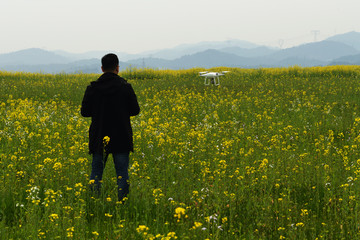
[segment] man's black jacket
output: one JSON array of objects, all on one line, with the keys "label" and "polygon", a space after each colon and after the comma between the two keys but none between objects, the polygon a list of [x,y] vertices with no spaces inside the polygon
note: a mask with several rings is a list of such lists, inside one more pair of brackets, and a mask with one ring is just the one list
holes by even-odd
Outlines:
[{"label": "man's black jacket", "polygon": [[81,110],[81,115],[85,117],[91,117],[92,119],[91,125],[89,131],[89,147],[90,153],[101,153],[104,151],[103,144],[103,138],[106,136],[110,137],[110,141],[106,149],[108,153],[123,153],[133,151],[133,138],[132,129],[130,121],[130,117],[139,114],[140,110],[137,98],[131,84],[127,83],[126,80],[114,73],[107,72],[101,75],[97,80],[92,82],[87,88],[83,98]]}]

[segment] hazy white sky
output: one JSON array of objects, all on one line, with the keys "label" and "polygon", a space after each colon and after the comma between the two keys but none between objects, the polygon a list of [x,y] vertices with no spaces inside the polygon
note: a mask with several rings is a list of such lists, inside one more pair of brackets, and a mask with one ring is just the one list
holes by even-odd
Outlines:
[{"label": "hazy white sky", "polygon": [[203,41],[221,41],[233,39],[244,40],[260,44],[272,46],[279,46],[282,38],[284,48],[303,43],[314,41],[313,30],[319,30],[316,40],[322,40],[330,36],[351,31],[360,31],[360,0],[0,0],[0,54],[33,47],[42,48],[48,50],[64,50],[77,53],[95,50],[108,50],[132,53],[173,47],[185,43],[195,43]]}]

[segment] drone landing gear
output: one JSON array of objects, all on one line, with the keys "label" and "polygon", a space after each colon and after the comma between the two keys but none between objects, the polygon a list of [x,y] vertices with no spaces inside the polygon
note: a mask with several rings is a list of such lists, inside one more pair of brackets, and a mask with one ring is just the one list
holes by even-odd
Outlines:
[{"label": "drone landing gear", "polygon": [[219,77],[209,78],[209,80],[206,76],[205,79],[204,84],[207,85],[214,84],[212,85],[218,86],[220,85],[220,81]]}]

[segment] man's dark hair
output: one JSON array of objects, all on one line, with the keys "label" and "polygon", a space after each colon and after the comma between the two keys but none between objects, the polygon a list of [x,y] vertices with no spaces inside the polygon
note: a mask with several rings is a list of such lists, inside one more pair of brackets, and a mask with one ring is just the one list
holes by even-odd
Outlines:
[{"label": "man's dark hair", "polygon": [[119,60],[117,56],[118,55],[112,54],[114,53],[109,53],[102,57],[101,61],[103,70],[106,71],[112,71],[116,69],[116,68],[119,64]]}]

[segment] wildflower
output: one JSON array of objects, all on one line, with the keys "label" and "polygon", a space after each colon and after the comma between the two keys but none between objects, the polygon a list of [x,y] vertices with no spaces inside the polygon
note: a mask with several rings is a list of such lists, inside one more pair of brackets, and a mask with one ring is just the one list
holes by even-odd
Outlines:
[{"label": "wildflower", "polygon": [[53,166],[54,170],[60,170],[62,168],[62,164],[60,162],[56,162]]},{"label": "wildflower", "polygon": [[165,194],[163,194],[161,189],[159,188],[153,190],[153,195],[155,199],[155,204],[159,204],[159,199],[165,196],[163,195]]},{"label": "wildflower", "polygon": [[122,204],[128,200],[127,196],[126,198],[125,196],[121,201],[117,201],[116,204]]},{"label": "wildflower", "polygon": [[44,232],[40,230],[39,229],[38,237],[41,238],[44,236],[45,238],[45,232]]},{"label": "wildflower", "polygon": [[175,212],[174,217],[177,218],[178,218],[178,220],[183,216],[181,215],[185,215],[185,209],[181,207],[177,207],[175,210]]},{"label": "wildflower", "polygon": [[191,228],[194,229],[198,228],[202,226],[202,223],[200,222],[194,222],[194,226]]},{"label": "wildflower", "polygon": [[296,227],[303,227],[304,225],[304,223],[300,222],[296,224]]},{"label": "wildflower", "polygon": [[20,208],[24,207],[24,204],[16,203],[16,207],[20,207]]},{"label": "wildflower", "polygon": [[209,222],[213,221],[214,222],[218,221],[217,220],[218,215],[217,214],[213,214],[215,215],[212,215],[208,217],[206,217],[206,221]]},{"label": "wildflower", "polygon": [[170,232],[167,234],[167,237],[168,239],[172,238],[177,239],[176,233],[174,232]]},{"label": "wildflower", "polygon": [[74,209],[70,206],[64,206],[63,209],[69,211],[73,210]]},{"label": "wildflower", "polygon": [[67,236],[68,238],[72,238],[73,237],[74,227],[69,227],[71,228],[67,228]]},{"label": "wildflower", "polygon": [[110,141],[110,137],[106,136],[103,138],[103,142],[104,146],[107,146],[108,145]]},{"label": "wildflower", "polygon": [[145,225],[139,225],[137,229],[136,228],[137,232],[141,233],[139,232],[145,232],[149,230],[149,228]]},{"label": "wildflower", "polygon": [[44,160],[44,164],[51,163],[53,162],[53,160],[49,158],[45,158]]},{"label": "wildflower", "polygon": [[54,222],[56,220],[59,218],[58,214],[51,214],[50,216],[49,214],[50,221]]},{"label": "wildflower", "polygon": [[304,216],[305,216],[309,214],[307,209],[301,209],[301,214],[299,215]]}]

